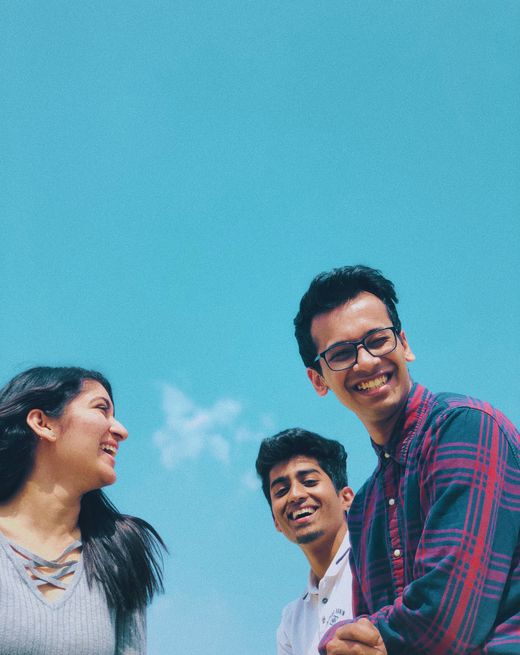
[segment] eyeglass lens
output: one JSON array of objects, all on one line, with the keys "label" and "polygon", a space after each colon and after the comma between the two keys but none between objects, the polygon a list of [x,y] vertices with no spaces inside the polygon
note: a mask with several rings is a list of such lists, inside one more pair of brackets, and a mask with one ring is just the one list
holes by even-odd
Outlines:
[{"label": "eyeglass lens", "polygon": [[[391,328],[385,328],[372,333],[366,336],[361,342],[367,351],[374,356],[381,356],[390,352],[396,347],[396,338],[395,334]],[[354,365],[357,359],[358,347],[348,343],[344,343],[332,348],[326,352],[325,357],[327,363],[332,370],[342,370],[350,367]]]}]

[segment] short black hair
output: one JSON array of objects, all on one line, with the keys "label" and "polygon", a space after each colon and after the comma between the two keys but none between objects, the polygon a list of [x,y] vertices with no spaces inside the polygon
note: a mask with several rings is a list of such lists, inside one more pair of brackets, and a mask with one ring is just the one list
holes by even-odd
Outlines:
[{"label": "short black hair", "polygon": [[322,469],[330,478],[337,492],[348,485],[347,468],[347,454],[342,444],[337,441],[325,438],[315,433],[299,428],[291,428],[278,433],[271,437],[264,439],[261,443],[256,463],[256,470],[262,482],[262,490],[270,506],[271,505],[270,488],[270,470],[279,463],[300,455],[315,458]]},{"label": "short black hair", "polygon": [[385,304],[391,321],[397,332],[401,332],[401,324],[396,307],[398,300],[393,283],[382,275],[380,270],[362,265],[355,265],[332,269],[330,272],[322,272],[313,279],[308,289],[301,299],[299,310],[294,320],[295,334],[298,343],[300,355],[306,367],[314,368],[321,372],[320,364],[313,362],[317,354],[317,350],[311,334],[311,325],[315,316],[328,312],[354,298],[362,292],[369,292],[376,296]]}]

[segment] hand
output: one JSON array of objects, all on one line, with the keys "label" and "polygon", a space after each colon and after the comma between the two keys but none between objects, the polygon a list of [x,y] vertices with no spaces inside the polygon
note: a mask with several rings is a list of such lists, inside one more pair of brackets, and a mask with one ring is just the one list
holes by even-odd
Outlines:
[{"label": "hand", "polygon": [[335,634],[333,639],[328,643],[326,649],[327,655],[387,655],[387,651],[380,634],[377,628],[367,619],[362,618],[357,621],[339,627]]}]

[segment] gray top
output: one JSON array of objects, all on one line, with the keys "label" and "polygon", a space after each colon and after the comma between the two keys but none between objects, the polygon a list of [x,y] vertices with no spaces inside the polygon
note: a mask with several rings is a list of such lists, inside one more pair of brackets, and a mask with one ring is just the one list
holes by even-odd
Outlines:
[{"label": "gray top", "polygon": [[[62,560],[54,576],[53,585],[64,587],[58,580],[68,573],[73,573],[63,593],[54,600],[47,599],[37,587],[48,580],[32,579],[26,569],[43,564],[47,566],[52,563],[41,559],[17,545],[12,545],[0,532],[0,655],[144,655],[146,650],[145,639],[145,618],[141,612],[120,614],[108,607],[103,589],[95,584],[90,589],[87,583],[82,555],[76,565],[64,562],[62,556],[78,547],[78,543],[72,544],[57,561]],[[13,546],[28,559],[24,559],[14,551]]]}]

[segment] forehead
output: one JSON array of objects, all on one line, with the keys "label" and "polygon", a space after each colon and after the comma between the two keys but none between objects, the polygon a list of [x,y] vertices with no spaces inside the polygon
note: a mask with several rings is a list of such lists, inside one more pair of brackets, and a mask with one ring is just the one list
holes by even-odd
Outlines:
[{"label": "forehead", "polygon": [[94,398],[101,397],[107,399],[110,403],[110,397],[108,392],[102,384],[95,380],[87,379],[82,382],[81,390],[78,395],[70,401],[72,402],[88,402]]},{"label": "forehead", "polygon": [[379,327],[389,327],[392,323],[385,304],[376,296],[368,292],[362,292],[352,299],[330,311],[315,316],[311,324],[311,335],[319,353],[320,352],[338,341],[354,341],[363,337],[369,330]]},{"label": "forehead", "polygon": [[270,483],[278,478],[287,478],[294,477],[303,471],[312,469],[323,475],[327,475],[323,470],[316,459],[312,457],[304,455],[297,455],[289,459],[282,462],[280,462],[273,467],[270,472]]}]

